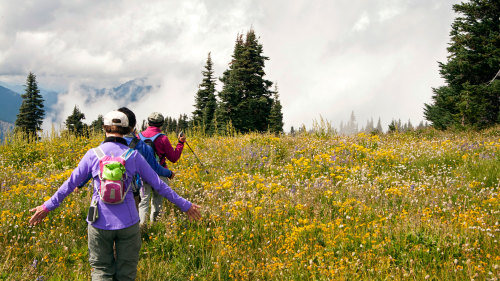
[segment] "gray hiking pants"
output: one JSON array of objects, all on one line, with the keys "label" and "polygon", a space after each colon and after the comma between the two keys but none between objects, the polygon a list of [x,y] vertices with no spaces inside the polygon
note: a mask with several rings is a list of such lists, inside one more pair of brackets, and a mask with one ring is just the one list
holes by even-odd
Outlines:
[{"label": "gray hiking pants", "polygon": [[[89,224],[88,229],[89,261],[91,268],[92,281],[135,280],[137,272],[137,266],[139,259],[139,254],[141,246],[141,241],[139,223],[127,228],[118,230],[104,230],[96,228]],[[116,251],[116,260],[114,254],[114,244]]]},{"label": "gray hiking pants", "polygon": [[[147,220],[146,218],[149,211],[150,202],[151,202],[151,206],[150,221],[152,222],[156,221],[159,214],[161,210],[163,202],[163,197],[156,192],[149,184],[144,182],[140,195],[141,195],[141,200],[139,204],[139,210],[140,224],[144,224]],[[164,182],[168,184],[168,179],[164,177],[160,177]]]}]

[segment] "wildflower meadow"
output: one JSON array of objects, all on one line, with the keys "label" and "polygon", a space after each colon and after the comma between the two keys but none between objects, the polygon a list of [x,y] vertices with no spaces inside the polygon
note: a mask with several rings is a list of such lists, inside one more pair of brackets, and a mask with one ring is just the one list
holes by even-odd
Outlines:
[{"label": "wildflower meadow", "polygon": [[[207,137],[196,133],[188,134],[188,141],[203,165],[186,146],[179,162],[168,166],[177,173],[170,184],[180,195],[201,206],[203,220],[189,223],[187,216],[166,200],[159,222],[144,226],[137,280],[498,280],[500,276],[500,127],[480,132],[444,132],[428,129],[413,132],[373,135],[339,136],[332,133],[302,133],[294,135],[252,134]],[[29,227],[30,209],[47,200],[69,176],[87,150],[98,145],[104,139],[101,134],[87,139],[53,133],[37,141],[29,142],[13,135],[0,145],[0,280],[90,280],[90,267],[88,263],[86,212],[89,204],[91,184],[75,191],[38,226]]]}]

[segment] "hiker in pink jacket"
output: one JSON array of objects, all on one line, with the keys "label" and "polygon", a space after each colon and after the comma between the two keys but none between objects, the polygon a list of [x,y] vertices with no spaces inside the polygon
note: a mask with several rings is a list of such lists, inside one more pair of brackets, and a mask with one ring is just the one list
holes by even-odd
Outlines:
[{"label": "hiker in pink jacket", "polygon": [[[160,165],[167,168],[166,159],[173,163],[175,163],[180,157],[186,140],[186,136],[179,137],[175,150],[172,146],[170,141],[166,135],[161,132],[161,128],[164,122],[164,118],[162,114],[157,112],[152,112],[148,118],[148,128],[139,134],[139,136],[143,141],[151,146],[158,158]],[[151,222],[156,221],[162,206],[163,198],[148,184],[144,184],[141,194],[141,201],[139,204],[139,211],[140,223],[143,224],[146,222],[146,217],[149,210],[149,205],[151,200],[151,211],[150,218]],[[168,179],[164,177],[160,178],[168,184]]]}]

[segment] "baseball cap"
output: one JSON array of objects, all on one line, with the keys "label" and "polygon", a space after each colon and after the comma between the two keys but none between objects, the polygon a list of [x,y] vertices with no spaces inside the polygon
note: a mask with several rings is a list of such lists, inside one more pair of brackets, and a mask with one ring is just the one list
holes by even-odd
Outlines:
[{"label": "baseball cap", "polygon": [[164,118],[162,114],[158,112],[152,112],[148,117],[148,123],[153,126],[157,125],[161,126],[163,124],[164,120]]},{"label": "baseball cap", "polygon": [[127,116],[123,113],[119,111],[111,111],[104,116],[104,125],[107,126],[114,126],[112,125],[123,127],[128,127],[129,124]]}]

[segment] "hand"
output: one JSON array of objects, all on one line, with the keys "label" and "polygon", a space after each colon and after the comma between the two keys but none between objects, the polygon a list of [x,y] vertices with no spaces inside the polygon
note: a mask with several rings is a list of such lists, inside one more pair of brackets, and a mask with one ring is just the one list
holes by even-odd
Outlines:
[{"label": "hand", "polygon": [[172,171],[170,172],[172,173],[171,176],[170,175],[169,179],[173,179],[175,177],[175,173]]},{"label": "hand", "polygon": [[197,204],[192,204],[192,205],[188,211],[186,213],[190,221],[196,220],[200,220],[201,219],[201,215],[199,211],[200,206],[196,205]]},{"label": "hand", "polygon": [[180,133],[179,134],[178,138],[179,142],[185,143],[184,142],[186,141],[186,137],[184,133],[182,132]]},{"label": "hand", "polygon": [[31,209],[30,212],[35,212],[35,213],[31,218],[29,222],[32,225],[36,225],[43,221],[44,218],[48,215],[48,211],[42,206],[44,205],[40,205],[35,208]]}]

